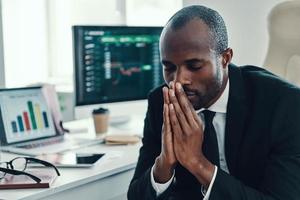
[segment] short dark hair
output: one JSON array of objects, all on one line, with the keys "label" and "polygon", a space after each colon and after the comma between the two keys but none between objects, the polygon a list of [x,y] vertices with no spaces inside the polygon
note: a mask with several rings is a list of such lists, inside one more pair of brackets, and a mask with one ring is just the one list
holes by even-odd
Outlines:
[{"label": "short dark hair", "polygon": [[207,7],[199,5],[194,5],[186,7],[185,7],[180,10],[173,15],[169,20],[167,24],[170,24],[171,28],[175,30],[180,28],[182,27],[189,22],[194,19],[197,18],[201,20],[206,24],[207,24],[211,32],[211,39],[214,43],[212,47],[216,52],[220,54],[221,53],[228,48],[228,38],[226,26],[224,21],[220,14],[216,11]]}]

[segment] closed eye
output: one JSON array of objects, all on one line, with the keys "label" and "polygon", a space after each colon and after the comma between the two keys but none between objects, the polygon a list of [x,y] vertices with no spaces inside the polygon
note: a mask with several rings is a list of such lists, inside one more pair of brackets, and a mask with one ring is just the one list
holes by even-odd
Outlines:
[{"label": "closed eye", "polygon": [[187,66],[189,70],[190,69],[192,71],[194,71],[202,69],[204,67],[201,65],[189,65]]},{"label": "closed eye", "polygon": [[176,67],[172,66],[164,66],[164,70],[168,72],[170,72],[176,70]]},{"label": "closed eye", "polygon": [[204,64],[204,61],[203,60],[195,59],[189,59],[191,60],[186,60],[185,63],[188,68],[189,69],[195,71],[200,69],[203,68]]},{"label": "closed eye", "polygon": [[168,61],[162,61],[162,64],[164,68],[164,70],[168,72],[176,70],[176,65]]}]

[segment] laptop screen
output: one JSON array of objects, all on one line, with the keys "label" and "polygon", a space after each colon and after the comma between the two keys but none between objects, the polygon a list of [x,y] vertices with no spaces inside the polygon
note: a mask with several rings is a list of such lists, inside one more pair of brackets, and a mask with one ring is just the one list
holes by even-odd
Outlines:
[{"label": "laptop screen", "polygon": [[47,105],[46,101],[43,95],[41,87],[36,87],[34,88],[3,89],[0,91],[1,127],[0,126],[2,138],[1,138],[2,142],[5,138],[6,143],[8,144],[26,141],[33,140],[41,138],[48,137],[56,135],[54,124],[51,115],[50,110]]}]

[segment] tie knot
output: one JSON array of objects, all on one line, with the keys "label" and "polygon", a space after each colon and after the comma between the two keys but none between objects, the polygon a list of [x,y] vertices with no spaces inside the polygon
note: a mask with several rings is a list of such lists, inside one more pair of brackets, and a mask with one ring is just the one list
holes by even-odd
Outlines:
[{"label": "tie knot", "polygon": [[203,115],[204,113],[205,122],[210,124],[210,122],[211,124],[214,116],[215,116],[215,112],[207,110],[202,111]]}]

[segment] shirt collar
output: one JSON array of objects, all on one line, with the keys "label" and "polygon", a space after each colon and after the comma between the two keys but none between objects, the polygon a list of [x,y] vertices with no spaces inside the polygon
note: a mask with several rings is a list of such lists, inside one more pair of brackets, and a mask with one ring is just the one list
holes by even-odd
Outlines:
[{"label": "shirt collar", "polygon": [[[227,111],[227,106],[229,94],[229,78],[226,84],[225,88],[222,94],[217,101],[208,108],[207,109],[208,110],[218,113],[226,113]],[[203,108],[200,109],[195,112],[198,113],[204,110],[206,110]]]}]

